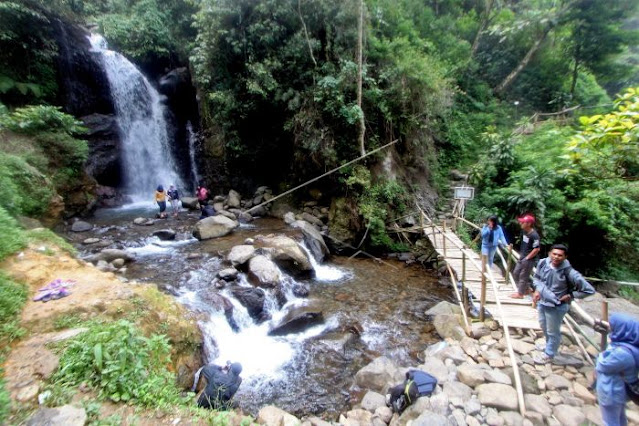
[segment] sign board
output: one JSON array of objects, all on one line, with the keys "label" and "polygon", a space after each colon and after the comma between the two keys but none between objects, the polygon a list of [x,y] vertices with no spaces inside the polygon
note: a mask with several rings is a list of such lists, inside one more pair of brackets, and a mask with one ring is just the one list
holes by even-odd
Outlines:
[{"label": "sign board", "polygon": [[454,199],[459,200],[470,200],[474,199],[474,187],[454,187]]}]

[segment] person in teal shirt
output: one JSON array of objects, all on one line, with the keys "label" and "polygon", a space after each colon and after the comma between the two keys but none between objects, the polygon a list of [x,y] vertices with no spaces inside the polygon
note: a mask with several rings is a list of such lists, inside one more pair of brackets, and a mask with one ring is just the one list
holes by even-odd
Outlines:
[{"label": "person in teal shirt", "polygon": [[488,218],[486,223],[481,230],[481,254],[487,256],[487,264],[492,267],[494,258],[497,248],[501,245],[505,246],[508,244],[506,240],[502,229],[498,222],[498,217],[493,215]]},{"label": "person in teal shirt", "polygon": [[625,405],[628,398],[626,393],[625,384],[637,381],[639,370],[639,320],[625,314],[615,313],[610,316],[610,344],[606,350],[598,355],[596,367],[596,389],[604,426],[624,426],[628,424],[625,412]]}]

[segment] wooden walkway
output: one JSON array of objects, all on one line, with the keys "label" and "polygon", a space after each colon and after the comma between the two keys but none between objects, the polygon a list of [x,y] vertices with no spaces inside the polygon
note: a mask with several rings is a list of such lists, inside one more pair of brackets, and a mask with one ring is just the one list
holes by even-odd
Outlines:
[{"label": "wooden walkway", "polygon": [[[482,274],[482,260],[480,255],[469,249],[451,229],[447,228],[445,223],[442,227],[432,224],[424,226],[424,235],[428,237],[436,251],[450,266],[455,273],[457,281],[470,293],[473,301],[481,306],[482,286],[484,287],[485,308],[502,327],[506,326],[515,328],[540,330],[536,309],[532,305],[531,299],[513,299],[509,296],[517,290],[511,278],[505,278],[500,270],[496,265],[500,260],[499,254],[495,258],[495,264],[491,269]],[[456,294],[462,303],[464,298],[463,291]]]}]

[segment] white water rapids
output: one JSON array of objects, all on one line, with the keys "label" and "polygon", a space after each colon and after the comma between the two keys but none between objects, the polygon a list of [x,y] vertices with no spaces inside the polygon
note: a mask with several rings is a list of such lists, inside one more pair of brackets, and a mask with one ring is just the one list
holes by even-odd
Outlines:
[{"label": "white water rapids", "polygon": [[170,147],[164,108],[160,95],[139,70],[121,54],[108,49],[105,39],[96,33],[89,37],[93,52],[99,55],[108,79],[113,100],[122,143],[122,154],[123,172],[126,191],[135,201],[150,200],[156,187],[162,184],[166,190],[171,183],[179,188],[185,188],[179,174]]}]

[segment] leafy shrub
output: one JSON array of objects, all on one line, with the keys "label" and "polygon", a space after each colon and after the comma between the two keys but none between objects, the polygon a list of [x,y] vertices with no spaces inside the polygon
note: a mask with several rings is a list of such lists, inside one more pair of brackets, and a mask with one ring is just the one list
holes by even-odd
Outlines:
[{"label": "leafy shrub", "polygon": [[53,186],[44,175],[21,158],[15,155],[5,154],[0,151],[0,206],[13,215],[23,215],[37,217],[41,215],[45,212],[49,202],[55,192]]},{"label": "leafy shrub", "polygon": [[81,122],[77,120],[72,116],[61,111],[60,107],[40,105],[15,109],[11,114],[0,117],[0,125],[16,132],[32,135],[42,132],[60,131],[70,135],[83,133],[86,131]]},{"label": "leafy shrub", "polygon": [[52,379],[54,384],[62,386],[75,386],[85,381],[95,387],[101,398],[106,398],[116,402],[123,401],[154,407],[183,402],[174,383],[174,377],[167,369],[171,348],[166,337],[161,335],[154,335],[149,338],[144,337],[132,323],[123,320],[111,324],[94,326],[71,342],[65,350],[60,359],[60,367]]}]

